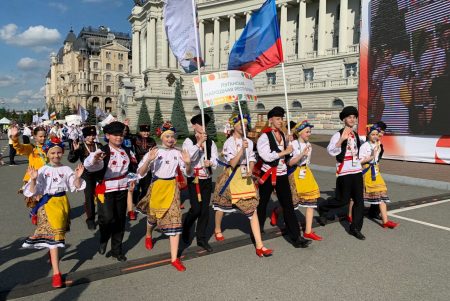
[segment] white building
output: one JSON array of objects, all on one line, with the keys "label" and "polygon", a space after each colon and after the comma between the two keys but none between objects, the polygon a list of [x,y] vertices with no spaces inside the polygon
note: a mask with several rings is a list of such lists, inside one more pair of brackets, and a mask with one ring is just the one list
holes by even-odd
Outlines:
[{"label": "white building", "polygon": [[[291,115],[295,120],[308,119],[319,129],[331,131],[340,127],[338,113],[343,105],[357,105],[358,62],[359,48],[360,0],[277,0],[278,11],[285,61],[289,103]],[[134,128],[142,100],[146,102],[152,116],[154,110],[156,98],[159,97],[164,117],[170,119],[175,87],[169,87],[167,78],[170,73],[183,79],[184,87],[182,93],[187,118],[199,112],[191,75],[185,74],[177,65],[176,59],[169,49],[165,33],[163,15],[163,1],[155,0],[147,0],[143,5],[135,5],[129,18],[132,28],[132,81],[135,87],[133,100],[119,103],[118,118],[130,118],[130,123]],[[205,64],[204,72],[212,72],[227,69],[229,53],[242,32],[253,11],[259,8],[265,0],[197,0],[198,6],[200,41]],[[254,78],[258,95],[259,103],[249,103],[249,107],[253,115],[266,112],[275,105],[284,105],[284,90],[280,66],[261,73]],[[214,108],[218,130],[230,116],[231,106],[226,105]]]}]

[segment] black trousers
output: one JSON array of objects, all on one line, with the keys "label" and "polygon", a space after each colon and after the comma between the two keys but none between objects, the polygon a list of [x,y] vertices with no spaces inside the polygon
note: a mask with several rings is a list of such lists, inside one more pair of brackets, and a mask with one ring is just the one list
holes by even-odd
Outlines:
[{"label": "black trousers", "polygon": [[356,173],[358,174],[353,174],[342,176],[337,177],[336,184],[336,196],[334,199],[330,199],[321,204],[320,205],[320,211],[328,211],[332,209],[339,208],[343,207],[349,204],[351,198],[354,202],[352,210],[352,222],[350,226],[351,229],[361,230],[363,225],[364,206],[363,191],[363,178],[362,173]]},{"label": "black trousers", "polygon": [[25,135],[23,135],[22,138],[23,144],[30,144],[30,137]]},{"label": "black trousers", "polygon": [[128,191],[126,190],[110,192],[105,194],[105,199],[104,203],[98,202],[98,222],[100,230],[100,243],[107,243],[111,237],[111,252],[117,255],[122,253],[122,243],[125,230],[126,218],[127,196]]},{"label": "black trousers", "polygon": [[12,144],[9,144],[9,154],[10,164],[17,164],[15,163],[15,159],[16,153],[17,153]]},{"label": "black trousers", "polygon": [[93,175],[89,174],[85,172],[82,176],[86,183],[86,188],[84,189],[84,193],[85,199],[84,206],[86,217],[86,221],[95,221],[95,201],[94,203],[95,198],[94,194],[95,194],[96,181]]},{"label": "black trousers", "polygon": [[133,192],[133,204],[135,205],[143,198],[144,198],[148,191],[149,187],[151,183],[152,178],[152,174],[150,171],[145,177],[141,179],[137,185],[136,189]]},{"label": "black trousers", "polygon": [[195,185],[193,182],[195,178],[189,177],[187,180],[188,184],[188,188],[190,199],[190,208],[184,221],[183,228],[183,234],[187,235],[195,222],[198,218],[196,229],[196,233],[197,241],[207,241],[206,232],[208,224],[209,216],[209,208],[212,191],[212,179],[200,179],[199,182],[201,194],[202,201],[200,203],[198,200]]},{"label": "black trousers", "polygon": [[258,217],[260,225],[260,229],[263,230],[265,221],[267,216],[267,206],[272,194],[273,190],[275,189],[280,204],[283,209],[283,215],[286,227],[287,233],[293,242],[294,241],[298,240],[300,235],[300,228],[294,211],[291,192],[288,178],[287,174],[282,176],[277,176],[276,184],[275,188],[272,184],[270,178],[266,180],[263,184],[259,186],[260,201],[257,210]]}]

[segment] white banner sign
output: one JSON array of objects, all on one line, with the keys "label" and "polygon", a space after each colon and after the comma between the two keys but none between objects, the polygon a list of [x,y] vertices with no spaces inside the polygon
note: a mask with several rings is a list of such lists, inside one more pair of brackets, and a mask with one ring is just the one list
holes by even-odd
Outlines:
[{"label": "white banner sign", "polygon": [[[231,71],[226,71],[202,75],[203,93],[203,103],[203,107],[210,107],[238,101],[257,101],[256,93],[251,75],[241,71],[229,70]],[[197,98],[200,104],[199,80],[199,76],[193,78],[194,84],[196,90]]]},{"label": "white banner sign", "polygon": [[81,125],[82,121],[81,116],[77,115],[69,115],[65,116],[65,122],[66,122],[68,126],[75,125]]}]

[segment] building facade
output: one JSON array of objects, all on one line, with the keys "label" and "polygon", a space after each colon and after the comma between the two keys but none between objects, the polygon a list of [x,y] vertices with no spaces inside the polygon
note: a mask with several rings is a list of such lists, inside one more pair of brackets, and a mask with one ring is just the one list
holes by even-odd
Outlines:
[{"label": "building facade", "polygon": [[[316,129],[324,131],[333,131],[341,126],[337,115],[342,107],[348,105],[357,105],[357,90],[359,67],[360,0],[276,0],[284,54],[289,106],[293,120],[308,119],[316,125]],[[133,54],[131,79],[134,85],[134,97],[131,102],[123,102],[118,111],[119,118],[129,118],[131,124],[135,125],[141,102],[146,101],[151,115],[155,107],[155,101],[159,97],[164,117],[170,118],[174,95],[174,86],[170,87],[167,80],[172,74],[183,81],[182,96],[187,117],[200,112],[192,82],[192,75],[186,74],[178,67],[176,59],[169,49],[164,28],[163,9],[163,0],[148,0],[135,6],[129,18],[132,28],[132,48]],[[208,73],[227,69],[229,55],[234,43],[240,36],[253,11],[259,8],[265,0],[197,0],[198,8],[200,42],[202,55],[205,61],[203,72]],[[266,112],[276,105],[285,106],[284,90],[281,67],[277,66],[257,75],[254,79],[259,102],[247,104],[254,118],[257,114]],[[230,116],[232,108],[229,104],[214,108],[218,131]]]},{"label": "building facade", "polygon": [[67,105],[74,110],[80,105],[86,108],[91,104],[107,112],[116,112],[121,79],[129,75],[131,67],[131,39],[128,33],[112,32],[107,28],[103,26],[98,28],[84,27],[77,37],[71,29],[59,51],[60,52],[51,55],[51,66],[46,79],[46,86],[45,95],[47,106],[53,104],[57,111],[61,111],[64,105]]}]

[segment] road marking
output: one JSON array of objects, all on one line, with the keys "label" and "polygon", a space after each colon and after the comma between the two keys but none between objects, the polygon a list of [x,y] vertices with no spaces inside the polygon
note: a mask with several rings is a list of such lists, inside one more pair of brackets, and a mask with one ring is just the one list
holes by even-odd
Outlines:
[{"label": "road marking", "polygon": [[450,202],[450,199],[446,199],[448,200],[444,200],[430,203],[413,206],[409,207],[392,210],[388,212],[388,215],[391,215],[397,213],[411,210],[418,209],[430,206],[437,205],[445,203]]},{"label": "road marking", "polygon": [[450,228],[438,225],[425,222],[418,220],[413,219],[401,216],[396,215],[391,213],[388,213],[389,216],[408,221],[424,225],[432,227],[443,230],[450,231]]}]

